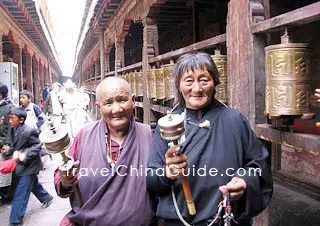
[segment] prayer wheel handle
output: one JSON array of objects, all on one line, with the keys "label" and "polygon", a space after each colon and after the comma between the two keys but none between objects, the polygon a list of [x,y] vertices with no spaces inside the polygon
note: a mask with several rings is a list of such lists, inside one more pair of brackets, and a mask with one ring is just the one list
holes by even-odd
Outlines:
[{"label": "prayer wheel handle", "polygon": [[[183,136],[185,132],[184,123],[184,118],[180,116],[182,115],[173,114],[169,113],[169,114],[159,119],[158,123],[160,130],[160,134],[163,139],[167,140],[171,140],[175,146],[179,145],[178,139],[179,140],[181,136]],[[188,211],[190,215],[194,215],[196,214],[196,210],[192,195],[189,184],[188,179],[185,175],[181,178],[182,180],[182,185],[185,197],[187,203]]]}]

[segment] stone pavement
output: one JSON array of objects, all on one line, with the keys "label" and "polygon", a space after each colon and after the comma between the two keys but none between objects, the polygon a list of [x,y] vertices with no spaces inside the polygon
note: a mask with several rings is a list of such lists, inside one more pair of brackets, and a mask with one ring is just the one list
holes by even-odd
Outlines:
[{"label": "stone pavement", "polygon": [[[41,204],[33,194],[31,194],[26,213],[23,222],[23,226],[58,226],[60,222],[63,217],[70,209],[70,205],[68,199],[63,199],[57,196],[54,188],[53,181],[53,175],[54,171],[57,167],[58,163],[58,157],[54,155],[52,161],[48,156],[44,156],[44,162],[45,170],[41,171],[38,176],[40,181],[44,187],[54,198],[53,202],[48,208],[44,209],[41,208]],[[9,220],[11,205],[4,205],[0,207],[0,226],[9,226]]]}]

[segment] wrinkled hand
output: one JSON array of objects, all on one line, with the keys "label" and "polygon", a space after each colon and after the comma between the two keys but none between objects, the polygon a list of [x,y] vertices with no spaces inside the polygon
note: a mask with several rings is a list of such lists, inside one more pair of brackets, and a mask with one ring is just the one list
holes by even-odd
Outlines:
[{"label": "wrinkled hand", "polygon": [[225,196],[229,191],[231,200],[236,200],[240,198],[244,193],[247,187],[247,183],[243,179],[236,177],[235,176],[232,180],[225,185],[219,187],[220,191],[222,192],[224,196]]},{"label": "wrinkled hand", "polygon": [[73,168],[68,171],[65,171],[59,170],[59,173],[61,184],[63,188],[68,189],[76,187],[76,186],[78,182],[78,175],[79,161],[76,161],[74,164]]},{"label": "wrinkled hand", "polygon": [[318,102],[320,102],[320,89],[316,89],[315,91],[315,95],[317,99]]},{"label": "wrinkled hand", "polygon": [[184,171],[187,167],[188,166],[187,161],[187,156],[179,154],[180,148],[179,146],[174,146],[176,147],[169,148],[165,155],[166,163],[166,175],[168,179],[174,180],[183,176],[183,173]]}]

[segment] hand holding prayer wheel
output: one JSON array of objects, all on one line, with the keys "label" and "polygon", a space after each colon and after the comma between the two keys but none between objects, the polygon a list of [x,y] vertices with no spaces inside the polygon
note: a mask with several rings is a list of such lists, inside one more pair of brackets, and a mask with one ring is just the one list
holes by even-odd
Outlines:
[{"label": "hand holding prayer wheel", "polygon": [[171,114],[171,113],[159,119],[158,124],[160,128],[160,134],[163,139],[167,140],[171,140],[175,146],[169,149],[165,155],[166,161],[166,174],[169,179],[173,179],[182,178],[182,183],[183,189],[187,204],[189,213],[191,215],[195,215],[196,211],[189,184],[187,177],[182,174],[187,167],[187,158],[185,155],[181,155],[180,152],[179,141],[180,137],[184,135],[185,131],[184,124],[184,120],[182,116],[175,114]]},{"label": "hand holding prayer wheel", "polygon": [[52,118],[48,118],[48,127],[42,131],[39,137],[41,141],[45,144],[46,150],[49,154],[56,154],[60,153],[62,157],[62,162],[59,168],[60,175],[62,180],[61,179],[62,184],[65,188],[72,187],[74,192],[75,198],[80,208],[83,203],[82,199],[77,183],[77,179],[74,168],[77,168],[73,160],[65,154],[65,150],[68,149],[71,144],[70,138],[68,134],[67,129],[62,126],[58,128],[55,127]]}]

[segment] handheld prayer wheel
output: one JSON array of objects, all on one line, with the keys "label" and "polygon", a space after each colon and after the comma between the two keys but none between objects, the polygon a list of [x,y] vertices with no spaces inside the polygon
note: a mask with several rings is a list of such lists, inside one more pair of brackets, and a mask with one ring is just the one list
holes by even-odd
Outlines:
[{"label": "handheld prayer wheel", "polygon": [[156,82],[155,77],[155,69],[154,69],[147,71],[148,83],[148,98],[153,99],[157,98],[156,97],[156,87],[155,80]]},{"label": "handheld prayer wheel", "polygon": [[165,97],[165,82],[164,77],[163,68],[158,68],[160,69],[155,69],[156,86],[156,99],[160,100],[165,99],[166,95]]},{"label": "handheld prayer wheel", "polygon": [[135,76],[135,72],[130,72],[129,75],[131,89],[133,94],[136,94],[136,83]]},{"label": "handheld prayer wheel", "polygon": [[308,67],[309,67],[307,59],[308,44],[302,43],[291,43],[287,31],[281,38],[281,44],[272,45],[265,48],[266,70],[266,112],[269,116],[275,116],[288,115],[295,116],[310,112],[309,108],[310,78],[308,72]]},{"label": "handheld prayer wheel", "polygon": [[[68,129],[61,125],[60,125],[59,129],[54,126],[53,120],[50,116],[48,119],[48,127],[43,130],[40,135],[39,138],[45,145],[46,149],[46,152],[50,154],[61,154],[63,161],[61,165],[59,166],[59,170],[72,173],[73,169],[74,161],[69,157],[65,154],[65,149],[66,150],[70,147],[71,143],[70,137],[68,133]],[[83,202],[78,186],[74,189],[74,192],[75,198],[80,208],[82,206]]]},{"label": "handheld prayer wheel", "polygon": [[173,62],[170,62],[170,64],[167,64],[163,65],[163,69],[165,84],[165,93],[166,99],[171,99],[175,98],[174,89],[174,83],[173,72],[174,66]]},{"label": "handheld prayer wheel", "polygon": [[135,73],[136,75],[136,94],[138,97],[143,96],[143,75],[142,71],[137,72]]},{"label": "handheld prayer wheel", "polygon": [[211,56],[219,72],[220,76],[220,84],[216,86],[216,96],[215,94],[216,99],[226,104],[228,103],[228,87],[227,68],[227,56],[225,55],[221,55],[221,54],[220,50],[215,50],[215,54]]},{"label": "handheld prayer wheel", "polygon": [[[163,139],[172,141],[175,145],[179,145],[179,138],[185,134],[184,122],[184,118],[180,115],[176,114],[171,114],[171,113],[163,117],[158,120],[158,124],[160,129],[160,134]],[[196,210],[189,184],[187,176],[183,176],[182,179],[182,185],[185,197],[187,203],[188,211],[190,215],[194,215],[196,214]]]}]

